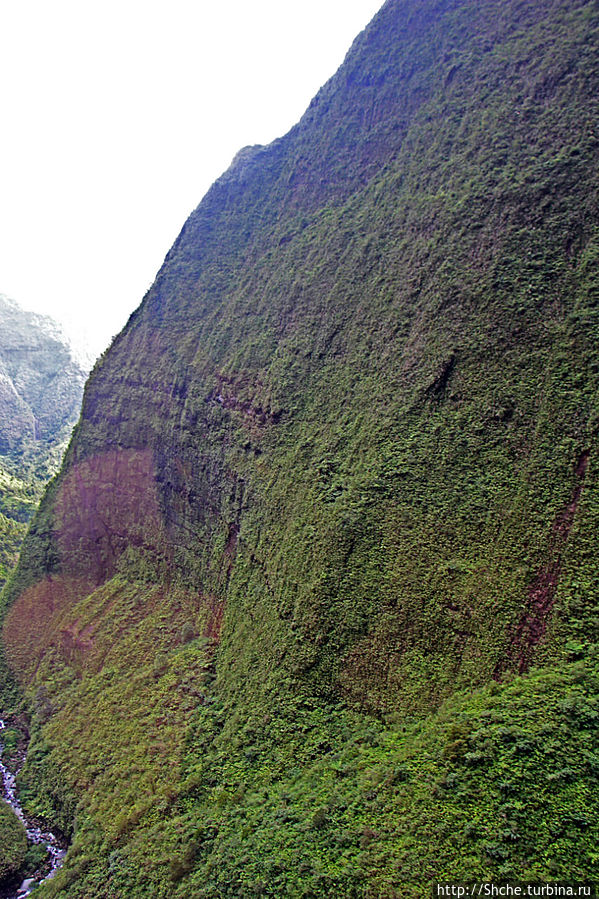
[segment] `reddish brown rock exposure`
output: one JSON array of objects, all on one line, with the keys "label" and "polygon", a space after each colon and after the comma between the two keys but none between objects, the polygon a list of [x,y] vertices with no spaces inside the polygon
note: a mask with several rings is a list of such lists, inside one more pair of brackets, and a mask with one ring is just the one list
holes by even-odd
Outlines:
[{"label": "reddish brown rock exposure", "polygon": [[545,633],[550,613],[554,604],[561,573],[562,557],[574,520],[582,492],[591,454],[586,449],[579,457],[575,470],[576,481],[570,501],[561,511],[554,522],[547,550],[547,560],[538,572],[529,586],[526,606],[512,635],[506,656],[497,664],[494,674],[497,680],[507,668],[516,667],[521,674],[530,667],[535,648]]}]

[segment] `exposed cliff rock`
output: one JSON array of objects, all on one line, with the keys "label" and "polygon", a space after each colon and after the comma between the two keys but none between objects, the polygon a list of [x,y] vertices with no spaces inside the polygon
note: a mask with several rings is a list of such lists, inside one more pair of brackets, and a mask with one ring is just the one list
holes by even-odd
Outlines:
[{"label": "exposed cliff rock", "polygon": [[597,338],[599,11],[592,0],[389,0],[295,128],[268,147],[247,148],[190,216],[145,299],[89,378],[77,435],[35,518],[11,589],[3,633],[7,657],[35,711],[33,747],[23,779],[33,807],[77,831],[64,869],[42,895],[76,897],[425,896],[433,879],[590,879],[596,857],[598,764],[590,745],[597,737],[597,486],[599,347]]}]

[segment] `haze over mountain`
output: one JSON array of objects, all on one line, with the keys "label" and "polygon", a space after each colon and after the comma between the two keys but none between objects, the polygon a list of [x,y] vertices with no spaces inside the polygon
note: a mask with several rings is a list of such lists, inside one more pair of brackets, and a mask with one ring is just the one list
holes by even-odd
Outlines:
[{"label": "haze over mountain", "polygon": [[417,897],[429,895],[432,880],[591,880],[596,876],[598,825],[597,575],[599,390],[598,285],[599,9],[593,0],[388,0],[294,129],[270,146],[245,147],[189,218],[141,305],[88,378],[80,421],[60,473],[47,490],[27,537],[17,571],[5,592],[3,702],[9,712],[25,698],[33,737],[20,788],[29,811],[54,822],[73,839],[63,870],[39,891],[39,897]]}]

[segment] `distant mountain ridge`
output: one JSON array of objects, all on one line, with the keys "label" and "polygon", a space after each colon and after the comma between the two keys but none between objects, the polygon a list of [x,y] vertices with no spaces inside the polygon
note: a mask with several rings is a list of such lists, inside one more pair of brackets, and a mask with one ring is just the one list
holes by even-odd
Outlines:
[{"label": "distant mountain ridge", "polygon": [[59,324],[49,317],[24,310],[13,300],[0,293],[0,587],[15,563],[22,539],[48,479],[56,472],[72,428],[79,414],[86,373]]},{"label": "distant mountain ridge", "polygon": [[78,414],[86,375],[62,329],[52,318],[24,310],[13,300],[0,293],[0,454],[14,451],[24,439],[35,442],[56,439],[67,424],[73,423]]}]

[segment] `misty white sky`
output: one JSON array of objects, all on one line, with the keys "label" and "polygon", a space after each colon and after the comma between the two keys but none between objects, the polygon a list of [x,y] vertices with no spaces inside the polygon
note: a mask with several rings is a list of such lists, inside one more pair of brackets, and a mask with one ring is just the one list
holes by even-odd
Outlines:
[{"label": "misty white sky", "polygon": [[15,0],[0,0],[0,290],[28,308],[55,316],[71,334],[84,332],[93,352],[100,353],[141,300],[189,213],[243,145],[269,142],[287,131],[299,118],[315,93],[339,66],[352,41],[382,4],[382,0],[220,0]]}]

